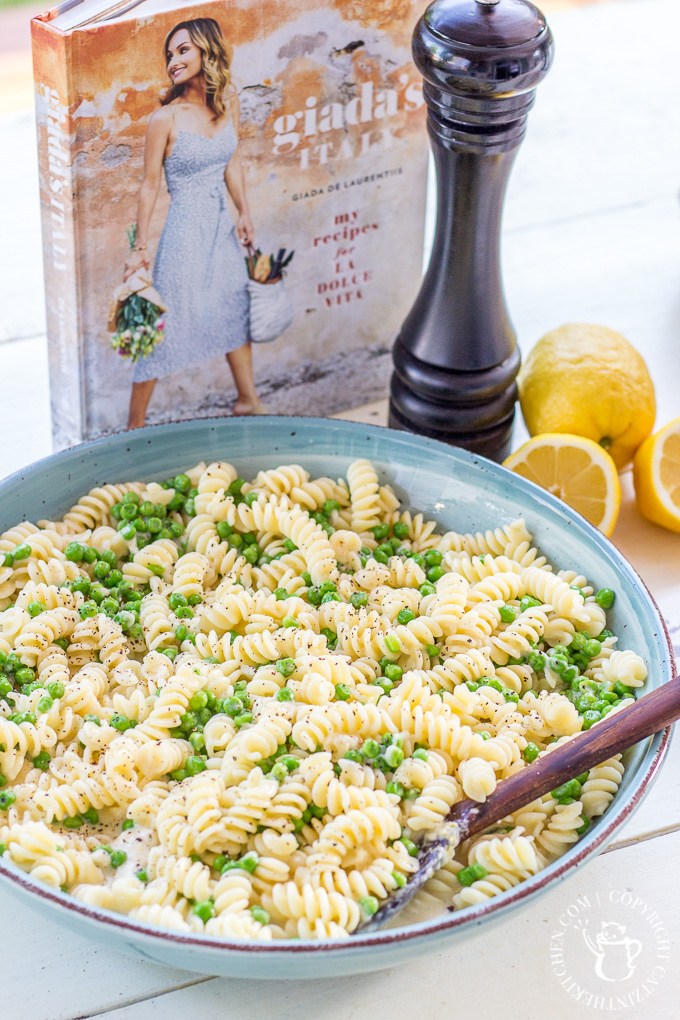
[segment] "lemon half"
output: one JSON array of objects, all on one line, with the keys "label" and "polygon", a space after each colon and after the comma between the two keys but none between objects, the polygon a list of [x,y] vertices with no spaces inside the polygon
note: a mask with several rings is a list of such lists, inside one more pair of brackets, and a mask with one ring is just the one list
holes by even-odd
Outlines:
[{"label": "lemon half", "polygon": [[611,534],[617,521],[621,498],[621,490],[616,466],[607,452],[595,441],[576,435],[549,433],[532,438],[503,462],[507,467],[560,498],[606,535]]},{"label": "lemon half", "polygon": [[673,421],[643,443],[636,455],[634,462],[634,480],[637,504],[640,511],[647,519],[675,532],[680,532],[680,418]]}]

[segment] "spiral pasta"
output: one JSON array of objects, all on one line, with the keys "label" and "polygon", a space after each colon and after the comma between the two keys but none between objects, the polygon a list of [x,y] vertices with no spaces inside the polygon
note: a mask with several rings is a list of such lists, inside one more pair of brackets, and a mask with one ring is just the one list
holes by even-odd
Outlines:
[{"label": "spiral pasta", "polygon": [[[434,829],[463,796],[484,802],[503,780],[609,713],[624,708],[647,677],[645,661],[607,631],[606,599],[578,570],[555,570],[537,550],[523,519],[472,534],[439,531],[436,522],[404,506],[369,461],[349,464],[346,479],[313,478],[301,464],[262,469],[249,483],[227,462],[202,463],[169,480],[99,485],[77,501],[62,520],[20,524],[0,535],[0,838],[5,860],[81,900],[151,924],[232,939],[345,938],[417,869],[415,842]],[[413,910],[464,909],[514,887],[564,853],[608,807],[622,779],[623,766],[618,756],[580,776],[578,797],[544,796],[465,844],[417,897]]]}]

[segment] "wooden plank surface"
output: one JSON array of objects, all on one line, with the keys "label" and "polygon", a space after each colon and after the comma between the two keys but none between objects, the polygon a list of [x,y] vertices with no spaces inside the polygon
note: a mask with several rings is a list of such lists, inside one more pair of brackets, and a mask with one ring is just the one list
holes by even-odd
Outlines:
[{"label": "wooden plank surface", "polygon": [[[492,931],[469,939],[464,945],[433,953],[403,968],[331,980],[254,983],[221,979],[204,981],[164,995],[96,1015],[90,1020],[154,1020],[163,1012],[167,1017],[198,1016],[205,1020],[287,1020],[299,1016],[330,1020],[427,1016],[428,1020],[450,1020],[455,1016],[478,1018],[515,1018],[541,1015],[547,1008],[549,1016],[570,1020],[590,1015],[585,1001],[579,1002],[562,987],[552,967],[554,936],[560,929],[559,918],[586,896],[593,907],[582,912],[594,930],[604,921],[631,927],[626,911],[616,904],[617,894],[628,889],[657,912],[668,930],[671,960],[677,958],[680,942],[677,890],[664,896],[649,864],[648,849],[644,844],[606,855],[544,896],[531,910],[513,917]],[[678,982],[671,963],[663,963],[666,971],[652,995],[620,1012],[608,1012],[609,1016],[669,1020],[677,1018]],[[680,849],[680,833],[655,841],[656,867],[667,875],[673,874]],[[574,977],[587,986],[595,971],[585,955],[574,953],[570,961]],[[647,939],[640,937],[645,951],[654,939],[651,930]],[[603,904],[595,904],[598,893]]]}]

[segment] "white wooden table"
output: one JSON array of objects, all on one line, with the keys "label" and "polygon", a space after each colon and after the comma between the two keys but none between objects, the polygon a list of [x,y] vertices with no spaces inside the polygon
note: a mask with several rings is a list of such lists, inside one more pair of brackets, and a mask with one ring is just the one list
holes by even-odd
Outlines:
[{"label": "white wooden table", "polygon": [[[456,949],[434,954],[399,970],[330,981],[248,983],[200,976],[127,958],[65,932],[20,906],[0,888],[1,1020],[139,1020],[201,1016],[201,1020],[287,1020],[294,1017],[339,1020],[416,1016],[446,1020],[456,1015],[513,1020],[547,1012],[558,1020],[588,1016],[590,1009],[613,1017],[680,1018],[680,741],[674,742],[659,780],[635,816],[597,860],[499,928]],[[552,20],[558,49],[554,69],[541,87],[511,182],[505,217],[504,258],[508,303],[525,352],[545,331],[567,321],[600,322],[622,331],[645,356],[657,388],[659,426],[680,414],[680,228],[677,199],[680,153],[675,74],[680,17],[676,0],[627,0],[556,14]],[[5,237],[0,258],[0,377],[1,475],[50,452],[46,359],[40,276],[40,249],[32,114],[28,111],[0,115],[0,219]],[[603,922],[628,923],[620,898],[627,893],[662,917],[670,941],[658,984],[639,988],[643,967],[628,981],[611,982],[612,995],[629,993],[630,1003],[577,1002],[578,989],[559,977],[559,927],[588,897],[587,919],[596,932]],[[680,645],[680,538],[648,524],[636,513],[629,471],[623,475],[624,501],[614,541],[645,578]],[[383,402],[341,416],[376,423],[386,421]],[[586,987],[596,960],[584,950],[571,969]],[[654,948],[650,925],[640,959]],[[525,437],[518,424],[516,444]]]}]

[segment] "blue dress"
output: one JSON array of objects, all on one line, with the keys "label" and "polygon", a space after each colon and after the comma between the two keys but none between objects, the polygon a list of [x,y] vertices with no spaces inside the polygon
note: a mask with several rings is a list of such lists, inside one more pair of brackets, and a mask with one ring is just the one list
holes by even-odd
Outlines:
[{"label": "blue dress", "polygon": [[179,130],[172,153],[164,162],[165,177],[170,195],[170,206],[156,255],[153,275],[154,285],[166,305],[164,341],[148,356],[136,363],[134,374],[135,383],[155,379],[235,350],[247,342],[249,306],[244,252],[237,239],[228,206],[224,172],[236,149],[237,140],[232,119],[214,138]]}]

